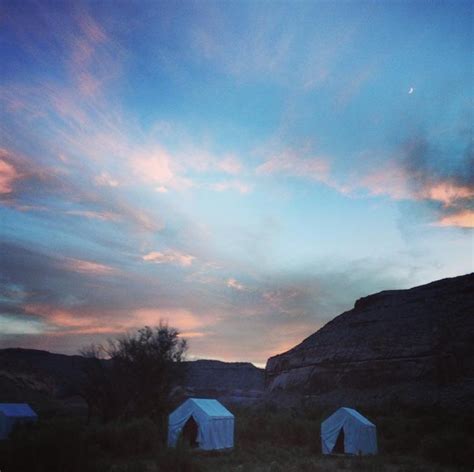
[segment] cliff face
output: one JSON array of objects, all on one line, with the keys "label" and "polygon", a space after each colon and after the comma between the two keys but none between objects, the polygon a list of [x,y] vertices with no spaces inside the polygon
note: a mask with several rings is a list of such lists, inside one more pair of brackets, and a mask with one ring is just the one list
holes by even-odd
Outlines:
[{"label": "cliff face", "polygon": [[353,309],[340,315],[291,350],[268,359],[266,370],[266,392],[303,395],[310,401],[323,405],[378,405],[390,403],[398,403],[412,405],[438,405],[450,408],[465,408],[474,409],[474,273],[464,276],[442,280],[407,290],[385,291],[357,300]]}]

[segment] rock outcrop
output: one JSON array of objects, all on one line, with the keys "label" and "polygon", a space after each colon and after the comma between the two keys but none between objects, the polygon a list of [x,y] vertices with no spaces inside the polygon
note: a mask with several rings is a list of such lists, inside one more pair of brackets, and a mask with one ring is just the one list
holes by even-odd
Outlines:
[{"label": "rock outcrop", "polygon": [[438,405],[446,408],[474,410],[474,273],[463,276],[442,280],[410,289],[385,291],[359,299],[353,309],[338,316],[294,348],[282,354],[269,358],[266,367],[266,389],[272,397],[279,394],[301,398],[320,405],[353,405],[376,406],[395,404],[418,406]]}]

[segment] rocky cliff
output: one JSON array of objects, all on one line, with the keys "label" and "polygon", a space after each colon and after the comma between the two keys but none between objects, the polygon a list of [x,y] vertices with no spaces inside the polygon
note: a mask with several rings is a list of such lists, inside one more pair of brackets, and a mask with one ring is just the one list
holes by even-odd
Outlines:
[{"label": "rocky cliff", "polygon": [[379,406],[383,404],[424,405],[438,405],[449,408],[474,410],[474,273],[463,276],[442,280],[410,289],[385,291],[357,300],[353,309],[338,316],[294,348],[269,359],[266,366],[266,387],[271,396],[278,394],[304,396],[308,401],[323,405],[366,405]]}]

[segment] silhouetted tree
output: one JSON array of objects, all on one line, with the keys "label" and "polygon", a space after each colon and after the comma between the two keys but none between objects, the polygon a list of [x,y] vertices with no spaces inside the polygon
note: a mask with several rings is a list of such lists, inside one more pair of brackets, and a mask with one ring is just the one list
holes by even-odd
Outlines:
[{"label": "silhouetted tree", "polygon": [[93,344],[80,350],[80,354],[86,359],[83,365],[84,379],[81,386],[81,393],[88,406],[88,420],[92,416],[98,416],[105,422],[109,421],[119,416],[123,402],[122,393],[117,390],[118,373],[110,359],[107,359],[107,354],[103,345],[95,345]]},{"label": "silhouetted tree", "polygon": [[83,394],[89,406],[90,414],[97,414],[105,421],[122,416],[129,417],[149,417],[162,427],[162,431],[166,431],[166,418],[169,411],[171,390],[179,381],[182,374],[180,366],[187,349],[187,341],[179,337],[179,331],[161,322],[158,327],[152,328],[147,326],[131,334],[124,335],[109,341],[105,345],[91,346],[80,351],[89,360],[85,364],[85,378]]}]

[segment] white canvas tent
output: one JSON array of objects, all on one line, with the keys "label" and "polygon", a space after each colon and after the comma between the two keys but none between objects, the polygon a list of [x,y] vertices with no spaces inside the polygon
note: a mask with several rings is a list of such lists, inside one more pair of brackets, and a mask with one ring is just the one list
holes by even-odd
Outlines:
[{"label": "white canvas tent", "polygon": [[342,407],[326,419],[321,425],[321,434],[322,450],[323,454],[339,453],[358,454],[377,454],[377,445],[376,426],[354,409]]},{"label": "white canvas tent", "polygon": [[234,447],[234,416],[220,403],[214,399],[207,399],[191,398],[187,400],[169,415],[168,430],[168,446],[175,447],[181,435],[186,435],[188,440],[198,448],[204,450],[222,449]]},{"label": "white canvas tent", "polygon": [[27,403],[0,403],[0,439],[7,439],[16,423],[21,423],[35,421],[37,420],[37,415]]}]

